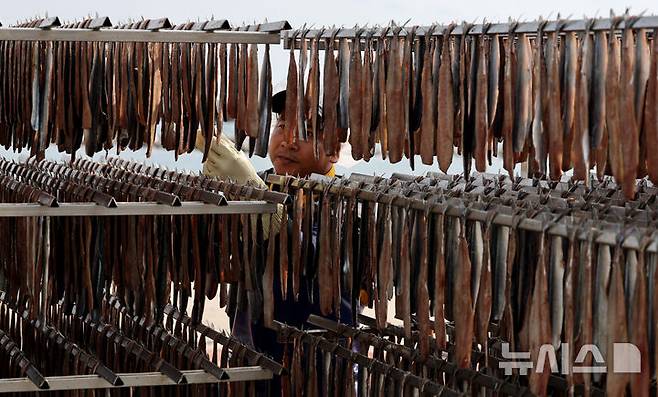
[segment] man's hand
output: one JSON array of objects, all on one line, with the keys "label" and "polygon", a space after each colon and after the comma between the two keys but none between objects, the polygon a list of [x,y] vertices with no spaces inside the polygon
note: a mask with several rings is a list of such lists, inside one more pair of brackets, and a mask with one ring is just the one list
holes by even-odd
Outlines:
[{"label": "man's hand", "polygon": [[[249,184],[255,187],[263,189],[267,189],[265,182],[258,176],[257,172],[246,156],[235,148],[235,144],[225,135],[221,135],[219,143],[215,138],[211,144],[207,160],[204,164],[203,169],[203,175],[212,176],[230,180],[239,184]],[[284,209],[283,205],[277,205],[277,212],[271,216],[275,233],[278,233]],[[265,216],[262,218],[263,226],[263,235],[265,239],[269,238],[270,224],[270,217]],[[205,147],[205,140],[201,132],[198,132],[195,147],[199,150],[203,151]],[[256,220],[256,216],[252,216],[252,230],[255,231]]]},{"label": "man's hand", "polygon": [[[203,166],[203,174],[209,176],[215,176],[233,181],[240,184],[246,184],[249,182],[260,188],[267,188],[266,184],[259,178],[255,169],[246,156],[241,152],[235,149],[235,145],[227,136],[222,134],[218,143],[215,138],[211,144],[207,160]],[[201,133],[197,133],[196,148],[200,150],[204,150],[205,144],[205,140]]]}]

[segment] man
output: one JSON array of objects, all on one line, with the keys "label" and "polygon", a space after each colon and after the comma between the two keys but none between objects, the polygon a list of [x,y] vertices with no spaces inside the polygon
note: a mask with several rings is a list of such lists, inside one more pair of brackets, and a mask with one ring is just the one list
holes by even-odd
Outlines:
[{"label": "man", "polygon": [[[338,155],[330,156],[323,150],[323,145],[319,145],[319,157],[315,158],[312,136],[307,140],[299,140],[294,143],[287,143],[285,132],[286,115],[284,113],[286,92],[282,91],[272,96],[272,111],[278,115],[274,127],[271,132],[268,153],[274,169],[266,170],[265,174],[272,172],[279,174],[306,177],[314,173],[334,177],[335,173],[334,165],[338,159]],[[275,332],[263,326],[262,319],[253,319],[251,315],[254,303],[247,298],[247,294],[239,288],[231,288],[231,299],[235,301],[228,310],[233,335],[242,341],[271,356],[278,361],[282,361],[283,351],[282,346],[277,343]],[[236,150],[233,141],[222,135],[220,142],[213,142],[207,160],[204,164],[203,174],[228,178],[240,183],[252,182],[263,187],[267,186],[243,153]],[[303,280],[301,287],[299,300],[295,301],[289,292],[287,297],[281,296],[279,278],[274,276],[274,319],[298,327],[304,326],[309,314],[320,314],[317,296],[310,300],[310,295],[318,292]],[[341,312],[341,318],[346,319],[351,317],[349,305],[345,299]],[[203,138],[198,134],[197,148],[203,148]],[[280,221],[281,212],[272,217]],[[278,259],[275,265],[275,274],[278,274]],[[268,230],[269,224],[264,224],[264,229]],[[279,239],[277,235],[269,237]],[[277,251],[276,259],[280,257]]]},{"label": "man", "polygon": [[[319,145],[319,155],[316,160],[313,151],[313,146],[311,136],[307,141],[299,140],[295,143],[287,144],[285,136],[285,116],[284,112],[285,106],[286,92],[282,91],[272,96],[272,110],[278,117],[271,132],[268,153],[274,168],[264,172],[269,173],[273,172],[283,175],[291,175],[299,177],[306,177],[314,173],[335,177],[335,169],[334,165],[338,159],[338,155],[328,156],[323,149],[323,145]],[[259,177],[257,172],[244,154],[235,149],[234,143],[223,134],[219,143],[213,142],[207,160],[204,164],[203,171],[204,175],[219,176],[232,179],[240,183],[252,182],[265,186],[264,181]],[[203,137],[198,133],[197,148],[203,148]]]}]

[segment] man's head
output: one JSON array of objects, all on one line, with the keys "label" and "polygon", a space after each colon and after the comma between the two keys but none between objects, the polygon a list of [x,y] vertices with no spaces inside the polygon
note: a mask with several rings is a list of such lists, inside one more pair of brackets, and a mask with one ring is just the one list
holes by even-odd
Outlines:
[{"label": "man's head", "polygon": [[278,118],[275,122],[275,126],[270,135],[269,150],[269,156],[277,174],[287,174],[302,177],[306,177],[313,173],[323,174],[327,173],[338,159],[338,154],[330,156],[325,153],[322,142],[318,142],[319,155],[317,160],[314,155],[313,138],[309,131],[307,141],[300,139],[293,143],[287,143],[285,131],[286,116],[284,112],[285,106],[285,90],[274,95],[272,99],[272,108],[273,112],[278,114]]}]

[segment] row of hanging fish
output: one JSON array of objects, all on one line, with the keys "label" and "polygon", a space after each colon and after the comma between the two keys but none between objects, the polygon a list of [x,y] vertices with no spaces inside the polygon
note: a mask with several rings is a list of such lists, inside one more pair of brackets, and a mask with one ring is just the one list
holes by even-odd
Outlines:
[{"label": "row of hanging fish", "polygon": [[[115,297],[102,301],[103,317],[92,321],[82,313],[68,314],[62,305],[54,305],[40,319],[30,319],[20,305],[8,298],[6,293],[0,292],[0,334],[18,347],[20,353],[9,349],[0,349],[0,378],[18,378],[26,376],[40,389],[45,390],[49,388],[47,377],[62,376],[97,375],[110,384],[119,386],[123,384],[122,375],[134,373],[160,372],[174,382],[174,386],[138,387],[115,389],[84,390],[84,395],[103,396],[124,396],[143,392],[154,395],[178,396],[182,395],[229,395],[234,396],[255,395],[255,386],[254,382],[215,383],[188,385],[183,370],[203,369],[219,377],[226,368],[254,365],[253,360],[246,357],[245,353],[249,350],[252,357],[257,353],[233,341],[233,346],[229,348],[230,337],[222,336],[223,343],[195,329],[178,317],[174,320],[171,314],[180,315],[179,311],[171,313],[164,324],[157,326],[148,326],[138,317],[133,317],[125,307],[117,306]],[[77,395],[80,391],[59,391],[60,395]]]},{"label": "row of hanging fish", "polygon": [[[24,148],[30,149],[30,154],[42,158],[50,144],[56,144],[59,151],[73,155],[84,144],[85,153],[89,155],[116,147],[117,152],[127,149],[137,150],[146,145],[148,158],[151,154],[158,130],[162,147],[175,152],[175,156],[193,151],[198,132],[205,137],[204,160],[214,137],[220,138],[225,120],[235,120],[238,141],[249,137],[250,150],[261,156],[266,156],[271,120],[272,73],[269,58],[269,45],[265,45],[263,64],[259,72],[258,45],[199,43],[1,41],[0,46],[0,145],[20,151]],[[202,30],[205,23],[191,22],[174,26],[173,30]],[[121,29],[146,29],[150,20],[117,27]],[[92,20],[88,19],[63,28],[86,28]],[[24,26],[36,28],[41,20],[36,20]]]},{"label": "row of hanging fish", "polygon": [[[541,345],[553,345],[560,355],[562,341],[572,346],[568,357],[571,364],[581,346],[594,344],[611,366],[613,343],[632,342],[642,353],[641,373],[629,375],[618,374],[596,375],[568,373],[568,386],[583,385],[587,391],[596,387],[612,393],[631,387],[634,394],[648,393],[658,367],[651,352],[658,350],[658,331],[652,318],[658,296],[654,287],[657,283],[656,255],[645,250],[655,237],[650,233],[641,239],[639,250],[621,248],[626,235],[637,228],[631,224],[621,230],[614,246],[596,243],[597,233],[586,227],[570,232],[568,238],[551,235],[547,230],[555,217],[550,208],[540,205],[526,216],[545,221],[544,232],[532,232],[518,227],[497,225],[494,221],[498,211],[491,208],[485,222],[467,219],[468,199],[452,199],[451,205],[462,208],[463,216],[457,217],[383,201],[378,203],[359,199],[336,184],[337,190],[330,193],[331,183],[312,194],[314,181],[309,181],[306,189],[287,186],[294,200],[289,212],[291,228],[280,230],[279,241],[292,241],[291,250],[281,250],[278,272],[268,264],[264,269],[263,283],[265,319],[272,310],[272,279],[280,276],[281,295],[300,299],[300,294],[307,293],[310,300],[317,299],[322,316],[340,316],[341,298],[349,300],[355,309],[364,300],[375,310],[378,329],[386,329],[390,301],[395,297],[395,317],[402,320],[406,339],[418,332],[417,347],[422,357],[448,352],[450,361],[465,369],[478,365],[501,371],[489,358],[494,341],[500,353],[500,342],[509,342],[511,352],[530,352],[535,363]],[[529,378],[530,391],[538,395],[545,395],[550,372],[532,373]],[[318,224],[317,245],[313,238],[312,224]],[[302,282],[313,286],[300,289]],[[590,354],[585,363],[593,362]]]},{"label": "row of hanging fish", "polygon": [[[0,218],[0,226],[4,232],[0,237],[0,289],[7,291],[11,299],[28,308],[32,319],[47,311],[49,306],[61,301],[65,313],[91,314],[92,318],[99,318],[102,300],[112,294],[120,297],[121,303],[140,316],[144,316],[149,324],[161,322],[164,308],[171,301],[183,314],[187,312],[188,302],[193,301],[191,318],[200,324],[206,300],[219,296],[220,307],[236,305],[229,297],[227,284],[240,282],[250,287],[257,285],[255,269],[263,267],[266,246],[263,242],[263,218],[271,215],[233,215],[77,217],[34,217]],[[108,165],[96,172],[108,182],[99,183],[91,190],[81,183],[92,173],[85,170],[85,162],[80,160],[54,173],[53,165],[64,165],[45,161],[23,164],[0,161],[0,176],[6,183],[0,189],[0,199],[6,203],[35,202],[34,190],[40,190],[62,202],[87,202],[95,195],[111,196],[117,201],[141,201],[132,182],[138,174],[125,168],[120,178],[115,167]],[[142,173],[145,185],[153,181],[183,191],[195,184],[165,183],[178,180],[178,173],[169,173],[161,179]],[[241,200],[240,194],[228,194],[232,199]],[[194,200],[183,195],[180,200]]]},{"label": "row of hanging fish", "polygon": [[[514,33],[514,22],[507,34],[487,34],[488,24],[483,27],[483,34],[454,33],[455,25],[430,27],[419,34],[419,28],[355,29],[355,38],[339,37],[340,29],[334,29],[330,37],[323,31],[296,30],[288,34],[291,49],[287,83],[286,124],[290,139],[305,138],[310,129],[315,144],[319,139],[328,153],[336,152],[338,142],[350,142],[353,159],[366,161],[374,156],[377,142],[383,158],[397,164],[405,155],[414,168],[414,154],[419,155],[423,164],[433,164],[436,159],[441,170],[446,173],[452,161],[455,147],[463,157],[465,174],[469,174],[473,160],[478,171],[484,172],[494,156],[502,156],[505,169],[513,176],[515,163],[529,162],[530,175],[541,174],[557,180],[564,171],[572,169],[576,178],[587,181],[590,169],[596,167],[597,176],[612,175],[624,186],[627,197],[632,197],[635,179],[647,176],[658,183],[658,157],[646,149],[658,139],[658,53],[654,32],[632,27],[636,17],[613,18],[611,31],[590,30],[594,20],[587,21],[588,28],[582,32],[560,31],[564,23],[558,20],[556,31],[544,32],[547,21],[540,22],[536,34]],[[324,111],[324,126],[320,131],[316,122],[319,104]],[[319,71],[320,45],[324,45],[324,71]],[[620,37],[616,27],[621,20],[627,21]],[[465,23],[460,31],[468,32],[473,26]],[[300,47],[299,56],[295,57],[294,47]]]}]

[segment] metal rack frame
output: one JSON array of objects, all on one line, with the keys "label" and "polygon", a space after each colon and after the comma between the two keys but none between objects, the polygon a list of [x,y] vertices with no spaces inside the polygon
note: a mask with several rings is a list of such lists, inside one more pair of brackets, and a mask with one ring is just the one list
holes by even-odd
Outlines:
[{"label": "metal rack frame", "polygon": [[[329,194],[352,195],[361,200],[397,206],[455,217],[464,217],[468,220],[486,222],[491,211],[495,211],[504,205],[495,205],[488,208],[478,208],[473,204],[462,199],[446,197],[444,201],[434,202],[419,198],[408,198],[399,194],[385,193],[360,189],[354,186],[341,186],[337,184],[329,186],[330,182],[326,183],[317,181],[307,184],[301,179],[294,178],[290,184],[291,188],[299,188],[304,185],[303,189],[310,189],[321,194],[326,190]],[[555,214],[553,219],[560,219],[554,223],[532,218],[526,215],[528,209],[521,208],[516,214],[496,213],[492,220],[494,225],[513,227],[533,232],[540,232],[544,231],[549,235],[569,238],[571,230],[577,232],[575,237],[582,241],[593,237],[593,243],[613,246],[618,243],[618,233],[596,227],[589,222],[584,223],[575,217]],[[639,250],[642,233],[647,231],[637,227],[637,232],[629,235],[622,241],[622,248]],[[284,187],[289,177],[278,175],[269,175],[267,182]],[[654,235],[653,240],[645,250],[649,252],[658,252],[658,241]]]},{"label": "metal rack frame", "polygon": [[23,24],[16,27],[0,27],[0,40],[41,41],[80,41],[103,42],[148,42],[177,43],[219,43],[242,44],[280,44],[280,31],[292,28],[287,21],[279,21],[233,28],[226,19],[197,22],[191,30],[184,30],[174,29],[168,18],[161,18],[149,20],[147,25],[142,29],[136,29],[135,24],[125,24],[113,27],[108,17],[99,17],[88,21],[84,28],[68,25],[62,26],[58,17],[50,17],[36,21],[35,27],[27,27]]},{"label": "metal rack frame", "polygon": [[28,203],[0,203],[0,217],[23,217],[46,216],[50,217],[91,216],[147,216],[170,215],[190,215],[213,214],[223,215],[242,214],[268,214],[276,212],[277,205],[263,201],[229,201],[227,205],[220,206],[194,201],[192,202],[182,202],[180,206],[171,206],[154,202],[116,202],[116,206],[108,208],[94,203],[59,203],[59,207],[49,207],[38,204]]},{"label": "metal rack frame", "polygon": [[[129,387],[145,387],[175,385],[177,384],[165,375],[158,372],[145,372],[141,373],[121,373],[117,375],[123,380],[123,385],[113,385],[97,375],[81,375],[44,377],[48,385],[47,391],[64,391],[98,389],[111,389]],[[219,380],[214,376],[202,370],[182,370],[188,384],[206,384],[248,381],[269,380],[273,378],[273,374],[270,370],[258,366],[227,368],[224,370],[229,379]],[[28,378],[9,378],[0,380],[0,393],[29,392],[44,391],[35,386]]]},{"label": "metal rack frame", "polygon": [[[622,14],[617,18],[598,18],[571,20],[564,19],[560,20],[496,23],[482,23],[478,24],[458,23],[450,31],[450,35],[454,36],[463,35],[465,27],[468,35],[494,34],[501,35],[518,34],[523,33],[532,35],[537,33],[542,23],[546,25],[542,28],[543,33],[557,32],[571,32],[598,31],[621,30],[625,28],[627,23]],[[361,28],[341,28],[323,29],[322,34],[320,29],[309,29],[304,36],[307,41],[316,37],[321,32],[320,39],[341,38],[355,39],[358,33],[361,38],[366,36]],[[629,16],[628,20],[632,29],[653,29],[658,28],[658,16]],[[443,36],[445,31],[451,25],[436,25],[434,26],[417,26],[414,35],[418,37],[424,37],[428,31],[432,30],[432,36]],[[374,41],[380,36],[392,37],[395,27],[378,27],[374,28],[365,28],[365,33],[371,34]],[[292,39],[301,29],[281,31],[281,38],[284,49],[290,49]],[[400,28],[399,36],[407,35],[408,29]],[[299,37],[295,37],[295,43],[299,42]]]}]

